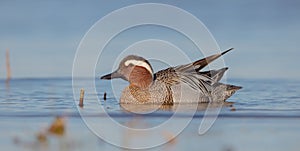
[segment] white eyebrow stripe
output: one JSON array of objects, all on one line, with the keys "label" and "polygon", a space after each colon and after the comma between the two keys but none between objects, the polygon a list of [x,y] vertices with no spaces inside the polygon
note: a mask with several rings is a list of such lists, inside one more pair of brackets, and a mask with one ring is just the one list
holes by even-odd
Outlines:
[{"label": "white eyebrow stripe", "polygon": [[130,64],[132,64],[136,66],[140,66],[145,68],[152,74],[153,74],[152,71],[152,70],[149,64],[143,61],[137,60],[128,60],[124,63],[126,67],[127,66]]}]

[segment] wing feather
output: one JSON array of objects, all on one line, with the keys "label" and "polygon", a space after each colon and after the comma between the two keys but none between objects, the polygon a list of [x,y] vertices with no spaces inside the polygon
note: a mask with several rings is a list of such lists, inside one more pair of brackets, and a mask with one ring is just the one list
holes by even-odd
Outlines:
[{"label": "wing feather", "polygon": [[234,48],[231,48],[219,54],[212,55],[189,64],[172,67],[159,71],[158,72],[154,74],[154,79],[159,80],[157,81],[163,82],[169,86],[177,85],[178,84],[182,82],[188,85],[192,88],[200,92],[205,95],[209,95],[211,90],[212,86],[213,85],[219,81],[222,77],[224,73],[228,68],[224,68],[217,70],[213,70],[201,72],[199,71],[206,66],[211,62],[233,49]]}]

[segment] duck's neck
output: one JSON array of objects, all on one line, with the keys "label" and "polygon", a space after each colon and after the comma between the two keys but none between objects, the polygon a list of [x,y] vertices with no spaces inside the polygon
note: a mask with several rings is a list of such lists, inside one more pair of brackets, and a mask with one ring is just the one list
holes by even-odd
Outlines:
[{"label": "duck's neck", "polygon": [[151,85],[153,81],[153,77],[152,73],[150,73],[147,69],[143,68],[145,67],[135,66],[133,70],[131,72],[129,78],[130,85],[135,86],[142,89],[148,89]]}]

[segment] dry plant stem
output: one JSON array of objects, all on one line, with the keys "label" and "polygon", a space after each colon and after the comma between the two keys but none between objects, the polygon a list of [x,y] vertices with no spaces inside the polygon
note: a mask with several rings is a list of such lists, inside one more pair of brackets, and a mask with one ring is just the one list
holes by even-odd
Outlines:
[{"label": "dry plant stem", "polygon": [[10,61],[9,53],[9,49],[7,49],[6,52],[6,64],[7,76],[7,80],[8,82],[11,78],[11,74]]},{"label": "dry plant stem", "polygon": [[84,100],[84,91],[83,87],[80,91],[80,97],[79,102],[79,106],[82,107],[84,106],[83,102]]}]

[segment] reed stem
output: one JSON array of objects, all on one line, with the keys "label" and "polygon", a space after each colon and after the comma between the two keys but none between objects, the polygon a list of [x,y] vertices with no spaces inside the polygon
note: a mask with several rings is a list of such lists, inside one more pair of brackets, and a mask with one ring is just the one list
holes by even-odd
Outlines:
[{"label": "reed stem", "polygon": [[84,106],[83,102],[84,100],[84,91],[83,87],[80,91],[80,97],[79,102],[79,106],[82,107]]},{"label": "reed stem", "polygon": [[6,65],[7,77],[6,81],[8,82],[11,78],[11,74],[10,61],[9,53],[9,49],[6,49]]}]

